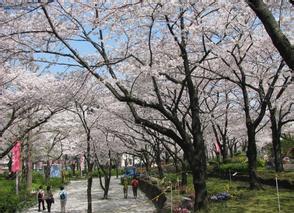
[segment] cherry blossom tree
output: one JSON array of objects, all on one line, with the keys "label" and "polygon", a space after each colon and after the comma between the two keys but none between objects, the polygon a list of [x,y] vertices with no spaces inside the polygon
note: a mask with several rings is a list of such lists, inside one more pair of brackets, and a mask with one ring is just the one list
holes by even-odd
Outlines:
[{"label": "cherry blossom tree", "polygon": [[[25,61],[24,55],[29,53],[36,62],[62,66],[71,70],[82,68],[92,75],[108,89],[117,100],[126,104],[130,111],[136,123],[154,131],[175,142],[182,149],[192,171],[195,194],[195,211],[205,207],[207,202],[206,175],[206,149],[203,134],[203,122],[207,108],[204,103],[211,95],[210,91],[220,71],[221,77],[237,84],[240,88],[236,95],[243,98],[248,132],[248,149],[249,167],[252,187],[254,187],[256,178],[255,169],[256,157],[255,130],[263,118],[272,90],[263,85],[264,81],[259,85],[254,84],[250,86],[247,80],[248,72],[244,73],[243,67],[250,71],[253,77],[254,72],[262,73],[257,80],[266,75],[266,66],[253,67],[254,55],[261,55],[256,61],[262,61],[263,55],[259,49],[264,46],[265,41],[256,34],[250,35],[252,31],[257,30],[265,38],[263,29],[256,28],[254,15],[245,2],[227,2],[203,1],[195,3],[178,1],[174,2],[150,2],[140,1],[128,4],[119,1],[115,1],[110,4],[103,2],[98,2],[88,5],[78,3],[73,7],[59,3],[41,4],[40,9],[29,15],[24,14],[11,21],[5,22],[1,36],[9,41],[12,48],[6,51],[16,53],[18,57]],[[255,114],[257,107],[250,107],[261,100],[261,110],[259,114]],[[269,70],[279,73],[283,71],[283,67]],[[79,46],[77,42],[87,48],[86,52]],[[221,72],[232,71],[227,76]],[[254,94],[262,99],[253,98]],[[272,59],[271,64],[278,61]],[[254,122],[251,116],[256,116]],[[252,58],[248,59],[249,52]]]},{"label": "cherry blossom tree", "polygon": [[[263,0],[246,0],[251,9],[255,12],[257,16],[263,24],[265,29],[270,37],[273,43],[286,63],[293,72],[294,68],[294,54],[293,37],[291,37],[293,34],[293,30],[291,36],[291,30],[287,26],[282,23],[281,27],[281,12],[288,13],[292,13],[289,10],[293,9],[293,1],[278,1],[279,5],[279,20],[277,21],[275,17],[275,10],[271,11],[271,9],[276,7],[271,5],[267,5]],[[286,27],[287,31],[285,32],[282,27]],[[271,2],[268,3],[275,3],[275,1]]]},{"label": "cherry blossom tree", "polygon": [[[214,13],[219,6],[204,2],[196,7],[196,4],[174,3],[135,4],[131,5],[112,4],[110,9],[106,9],[104,4],[98,4],[88,8],[83,8],[84,17],[79,10],[69,11],[61,5],[51,6],[42,6],[43,14],[47,21],[44,25],[46,30],[37,29],[42,35],[48,31],[50,36],[53,35],[54,42],[58,41],[70,52],[65,54],[52,49],[56,45],[43,45],[28,44],[33,52],[46,52],[68,58],[91,73],[106,86],[119,101],[127,103],[136,123],[158,132],[175,141],[184,151],[192,171],[195,190],[195,210],[205,207],[207,200],[207,193],[205,181],[206,171],[206,164],[205,147],[202,132],[200,102],[200,87],[207,85],[201,81],[195,81],[191,75],[208,56],[211,51],[206,48],[204,31],[208,34],[211,29],[215,27],[215,23],[208,23],[210,16],[214,17]],[[90,57],[83,57],[80,52],[74,49],[70,41],[75,37],[69,37],[73,33],[79,33],[80,38],[91,45],[99,54],[98,61]],[[139,108],[153,110],[156,117],[144,118],[140,113]],[[118,38],[118,34],[122,35],[119,42],[119,49],[112,48],[109,44],[112,37]],[[112,79],[107,78],[95,70],[101,66],[105,67]],[[124,83],[119,77],[116,69],[128,77]],[[73,27],[71,32],[62,29],[66,24]],[[159,116],[166,121],[159,124],[155,122]],[[30,34],[35,35],[36,30],[25,31],[26,36]],[[60,16],[67,17],[65,22],[59,20]],[[143,7],[146,9],[139,11],[143,14],[138,13],[138,7]],[[140,87],[139,82],[144,82],[145,88]],[[107,26],[112,26],[113,30],[107,30]],[[94,11],[95,15],[91,17],[90,12]],[[138,17],[142,18],[138,24]],[[93,39],[98,37],[98,42]],[[90,18],[90,22],[86,19]]]},{"label": "cherry blossom tree", "polygon": [[33,155],[34,143],[41,127],[48,122],[56,114],[61,111],[62,107],[65,103],[63,97],[58,95],[57,91],[62,87],[62,83],[52,74],[41,74],[36,71],[32,71],[20,65],[15,66],[10,63],[4,63],[1,72],[1,77],[3,84],[0,99],[1,112],[3,110],[1,121],[0,133],[2,138],[1,147],[1,158],[7,155],[14,146],[17,141],[21,141],[21,144],[23,152],[22,158],[23,162],[23,168],[22,177],[25,181],[27,190],[31,192],[32,184]]},{"label": "cherry blossom tree", "polygon": [[[92,194],[91,189],[92,191],[93,173],[94,162],[93,143],[93,127],[98,120],[100,115],[98,108],[99,108],[96,96],[96,94],[92,92],[98,87],[91,88],[88,83],[87,85],[87,81],[88,80],[84,79],[85,83],[85,85],[80,85],[82,86],[81,91],[77,94],[75,94],[75,90],[71,93],[72,99],[72,104],[67,106],[67,111],[71,112],[80,122],[80,126],[83,131],[81,132],[83,137],[83,141],[85,142],[85,146],[84,154],[87,164],[87,192],[88,208],[88,212],[92,212]],[[83,84],[84,82],[80,82]]]},{"label": "cherry blossom tree", "polygon": [[4,81],[8,80],[9,83],[3,86],[1,97],[1,109],[4,113],[2,114],[0,134],[6,144],[1,144],[3,151],[0,156],[1,158],[8,154],[18,139],[21,140],[32,130],[47,122],[50,118],[60,110],[60,101],[56,101],[56,99],[52,98],[55,92],[59,86],[59,84],[54,77],[49,75],[39,76],[35,73],[18,68],[8,67],[10,68],[5,68],[5,74]]},{"label": "cherry blossom tree", "polygon": [[[258,182],[256,174],[256,166],[257,152],[255,136],[258,131],[258,128],[266,113],[267,104],[270,100],[277,84],[281,79],[282,74],[288,76],[289,74],[288,69],[284,69],[284,64],[279,58],[270,45],[262,46],[268,40],[261,38],[262,34],[258,27],[252,32],[243,30],[243,26],[236,24],[233,29],[241,32],[236,38],[236,42],[223,45],[222,53],[215,53],[220,61],[213,69],[211,63],[208,63],[209,68],[206,70],[213,70],[212,72],[218,76],[235,84],[240,88],[238,97],[242,97],[243,106],[245,115],[248,140],[248,146],[247,151],[249,175],[250,179],[250,187],[254,188],[258,187]],[[245,14],[244,17],[248,16],[248,19],[240,20],[240,23],[248,24],[249,29],[253,26],[254,28],[254,20],[250,20],[250,15]],[[227,57],[224,53],[227,52]]]},{"label": "cherry blossom tree", "polygon": [[274,163],[276,172],[279,172],[283,170],[283,165],[281,151],[281,139],[284,127],[290,123],[294,121],[293,110],[293,98],[291,98],[293,94],[293,84],[291,84],[290,76],[285,76],[284,81],[281,81],[281,84],[277,86],[276,92],[273,95],[272,100],[268,102],[269,117],[270,119],[273,150],[274,158]]},{"label": "cherry blossom tree", "polygon": [[79,142],[80,141],[76,140],[75,130],[80,127],[76,121],[72,117],[68,112],[64,111],[60,112],[54,116],[45,124],[40,127],[37,131],[33,133],[33,139],[32,147],[34,155],[33,158],[36,160],[40,160],[46,162],[46,167],[44,168],[45,180],[46,184],[49,181],[51,168],[52,163],[57,160],[61,159],[65,155],[75,156],[80,154],[79,149]]}]

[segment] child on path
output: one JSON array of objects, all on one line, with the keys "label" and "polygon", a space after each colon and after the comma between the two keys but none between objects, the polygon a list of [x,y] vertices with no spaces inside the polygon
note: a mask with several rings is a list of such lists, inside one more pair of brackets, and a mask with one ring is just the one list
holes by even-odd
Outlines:
[{"label": "child on path", "polygon": [[138,179],[134,176],[131,182],[132,187],[133,191],[134,198],[137,198],[137,190],[139,183]]},{"label": "child on path", "polygon": [[53,202],[54,204],[54,199],[53,194],[51,190],[51,187],[49,186],[47,186],[47,189],[45,193],[45,199],[47,204],[47,208],[48,212],[51,212],[51,206]]},{"label": "child on path", "polygon": [[44,199],[44,195],[45,197],[44,191],[42,186],[40,186],[37,194],[38,204],[38,210],[40,213],[41,209],[41,203],[42,205],[43,210],[45,210]]},{"label": "child on path", "polygon": [[61,206],[61,212],[64,213],[67,211],[65,210],[67,198],[67,193],[62,185],[60,188],[61,191],[59,193],[60,202]]},{"label": "child on path", "polygon": [[122,181],[123,187],[124,198],[127,198],[128,194],[128,178],[126,177],[124,177]]}]

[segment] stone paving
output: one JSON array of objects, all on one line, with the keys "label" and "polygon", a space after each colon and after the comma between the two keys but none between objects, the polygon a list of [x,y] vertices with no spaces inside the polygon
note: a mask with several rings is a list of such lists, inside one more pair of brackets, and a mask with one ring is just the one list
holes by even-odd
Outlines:
[{"label": "stone paving", "polygon": [[[154,206],[142,192],[138,189],[138,195],[137,199],[134,199],[131,187],[129,187],[128,192],[128,198],[124,200],[123,195],[122,186],[119,184],[121,180],[114,177],[112,177],[109,192],[109,200],[102,199],[103,195],[103,191],[100,187],[99,183],[99,179],[93,179],[92,195],[92,199],[93,213],[126,213],[124,212],[133,213],[152,213],[156,210]],[[80,181],[73,181],[65,187],[68,193],[68,198],[66,208],[67,213],[87,213],[87,199],[86,195],[87,181],[85,180]],[[54,193],[55,202],[52,206],[51,212],[54,213],[60,212],[60,205],[58,197],[58,192]],[[37,212],[38,210],[37,206],[35,206],[23,212],[26,213]],[[42,212],[48,212],[46,210]]]}]

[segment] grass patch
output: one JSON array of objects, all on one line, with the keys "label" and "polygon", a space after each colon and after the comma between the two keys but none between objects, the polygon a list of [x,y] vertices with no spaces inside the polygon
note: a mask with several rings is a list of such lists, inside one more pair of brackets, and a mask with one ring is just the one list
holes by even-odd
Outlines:
[{"label": "grass patch", "polygon": [[32,204],[35,200],[35,196],[32,195],[28,193],[22,188],[20,188],[20,191],[18,197],[15,193],[15,180],[8,180],[6,179],[2,176],[0,176],[0,212],[3,213],[13,213],[22,209],[28,206],[32,205]]},{"label": "grass patch", "polygon": [[[209,212],[246,212],[250,213],[263,212],[278,212],[278,206],[276,190],[274,187],[269,187],[265,186],[264,190],[252,190],[254,191],[248,189],[248,184],[243,182],[233,182],[229,185],[229,181],[211,178],[207,182],[207,186],[209,194],[210,195],[220,192],[224,192],[225,191],[229,192],[232,196],[230,200],[222,202],[209,202]],[[280,194],[281,212],[293,212],[294,207],[294,203],[292,201],[294,197],[293,192],[289,190],[282,189],[281,188],[279,192]]]},{"label": "grass patch", "polygon": [[[276,187],[264,186],[264,190],[249,190],[249,184],[245,182],[239,182],[235,181],[230,184],[228,180],[226,180],[215,178],[209,178],[206,183],[207,183],[208,195],[210,196],[222,192],[227,192],[231,195],[231,199],[227,201],[217,202],[213,201],[209,201],[208,212],[213,213],[225,212],[226,213],[238,213],[242,212],[249,213],[265,213],[278,212],[278,204],[276,191]],[[293,191],[285,189],[280,189],[279,191],[281,208],[281,212],[286,213],[293,212],[294,208],[294,195]],[[176,208],[183,196],[193,195],[194,191],[192,183],[192,178],[189,174],[188,179],[187,193],[183,195],[180,194],[177,188],[173,191],[173,204]],[[178,177],[173,174],[167,174],[166,179],[175,179]],[[170,194],[168,191],[166,194],[168,199],[170,199]],[[293,178],[289,173],[285,176],[289,176]]]},{"label": "grass patch", "polygon": [[288,180],[294,182],[294,171],[285,171],[278,173],[275,172],[274,170],[268,170],[263,168],[259,168],[257,171],[258,176],[260,176],[262,178],[266,179],[270,179],[270,178],[274,179],[276,175],[277,174],[278,179]]},{"label": "grass patch", "polygon": [[[6,179],[4,176],[0,176],[0,212],[3,213],[14,213],[23,209],[31,206],[37,203],[36,196],[36,194],[27,192],[24,185],[23,185],[21,181],[20,180],[20,184],[19,195],[17,196],[15,192],[15,179],[11,180]],[[40,185],[42,185],[44,190],[46,188],[44,180],[43,175],[37,172],[33,172],[32,192],[36,192],[37,191]],[[61,178],[50,178],[49,184],[52,188],[53,190],[57,189],[61,184],[62,186]]]}]

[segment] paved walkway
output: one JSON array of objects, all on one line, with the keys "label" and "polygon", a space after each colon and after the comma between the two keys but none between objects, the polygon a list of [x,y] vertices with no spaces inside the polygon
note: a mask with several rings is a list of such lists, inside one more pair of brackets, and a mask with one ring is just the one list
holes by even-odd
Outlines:
[{"label": "paved walkway", "polygon": [[[105,200],[101,199],[103,196],[103,191],[100,187],[99,183],[99,179],[93,179],[92,195],[92,199],[93,213],[126,213],[124,212],[133,213],[151,213],[155,212],[155,207],[142,192],[138,190],[138,198],[134,200],[131,187],[129,187],[128,193],[129,195],[127,200],[123,198],[122,186],[119,184],[121,180],[114,177],[112,177],[109,192],[109,199]],[[87,199],[86,194],[87,182],[85,179],[80,181],[71,181],[71,183],[65,187],[68,193],[68,199],[66,209],[68,213],[83,213],[87,212]],[[58,197],[58,192],[54,193],[55,202],[52,206],[51,212],[54,213],[60,212],[60,205]],[[25,211],[25,213],[37,212],[38,210],[37,206],[35,206]],[[47,212],[46,210],[42,212]]]}]

